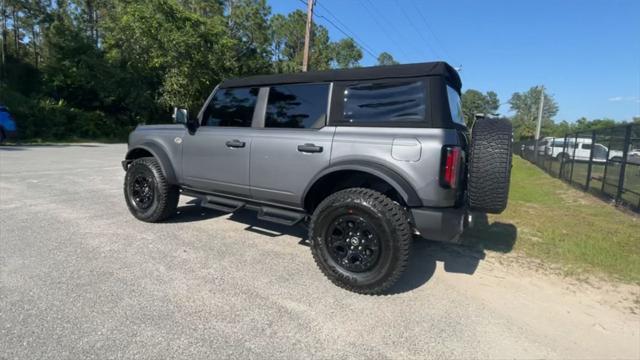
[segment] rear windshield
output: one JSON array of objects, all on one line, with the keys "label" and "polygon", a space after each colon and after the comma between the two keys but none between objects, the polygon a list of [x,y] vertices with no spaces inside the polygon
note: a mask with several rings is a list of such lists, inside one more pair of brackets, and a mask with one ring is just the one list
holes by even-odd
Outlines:
[{"label": "rear windshield", "polygon": [[447,92],[450,111],[452,120],[456,123],[461,125],[465,125],[464,117],[463,116],[460,97],[458,93],[453,87],[447,86]]}]

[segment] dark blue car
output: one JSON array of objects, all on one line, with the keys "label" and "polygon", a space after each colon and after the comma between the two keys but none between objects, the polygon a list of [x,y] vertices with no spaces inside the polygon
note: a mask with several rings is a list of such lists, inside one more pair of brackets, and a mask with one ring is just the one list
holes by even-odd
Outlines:
[{"label": "dark blue car", "polygon": [[6,107],[0,105],[0,143],[4,142],[8,138],[15,137],[17,129],[15,121],[11,115]]}]

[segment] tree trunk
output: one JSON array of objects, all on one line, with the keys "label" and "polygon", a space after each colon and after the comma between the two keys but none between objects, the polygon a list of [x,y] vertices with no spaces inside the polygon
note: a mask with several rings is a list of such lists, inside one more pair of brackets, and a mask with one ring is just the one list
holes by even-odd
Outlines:
[{"label": "tree trunk", "polygon": [[12,11],[13,24],[14,36],[15,54],[16,58],[19,58],[19,43],[18,39],[19,33],[19,27],[17,19],[17,13],[15,8],[13,8]]},{"label": "tree trunk", "polygon": [[94,40],[95,40],[95,27],[94,12],[95,14],[94,5],[94,1],[92,0],[86,0],[85,3],[86,10],[87,16],[87,23],[90,37]]},{"label": "tree trunk", "polygon": [[[1,8],[0,9],[0,13],[2,17],[2,32],[1,36],[2,38],[1,55],[2,59],[1,60],[3,65],[5,64],[6,60],[5,60],[7,48],[6,41],[7,43],[7,21],[6,4],[6,0],[2,0]],[[4,70],[4,67],[1,69]]]},{"label": "tree trunk", "polygon": [[99,24],[99,12],[97,8],[94,13],[94,20],[95,44],[96,48],[98,48],[100,47],[100,43]]},{"label": "tree trunk", "polygon": [[36,32],[36,26],[34,22],[32,25],[32,38],[31,40],[33,44],[34,60],[34,64],[36,69],[38,69],[39,65],[38,45],[37,40],[38,42],[38,35]]}]

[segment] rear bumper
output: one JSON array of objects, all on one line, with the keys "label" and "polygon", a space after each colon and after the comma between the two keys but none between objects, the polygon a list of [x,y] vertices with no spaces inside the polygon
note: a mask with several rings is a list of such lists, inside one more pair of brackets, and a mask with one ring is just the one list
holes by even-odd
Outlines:
[{"label": "rear bumper", "polygon": [[465,208],[443,208],[439,209],[431,208],[414,208],[410,209],[414,226],[421,236],[427,239],[444,242],[450,242],[454,243],[459,242],[460,237],[466,226],[467,212]]}]

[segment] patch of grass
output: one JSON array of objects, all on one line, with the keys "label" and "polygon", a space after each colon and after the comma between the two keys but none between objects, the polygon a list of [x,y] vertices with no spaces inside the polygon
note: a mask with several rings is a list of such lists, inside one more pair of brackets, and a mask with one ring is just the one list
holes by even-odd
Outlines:
[{"label": "patch of grass", "polygon": [[489,221],[513,224],[517,229],[518,237],[513,249],[544,261],[562,265],[570,272],[584,272],[601,273],[620,280],[636,283],[640,283],[640,218],[623,212],[548,175],[534,165],[514,155],[510,196],[508,208],[501,215],[489,215]]}]

